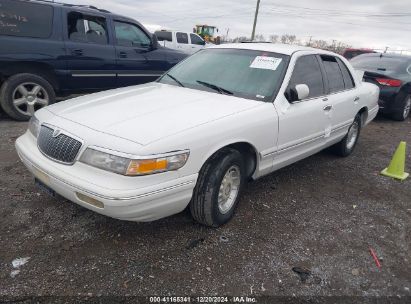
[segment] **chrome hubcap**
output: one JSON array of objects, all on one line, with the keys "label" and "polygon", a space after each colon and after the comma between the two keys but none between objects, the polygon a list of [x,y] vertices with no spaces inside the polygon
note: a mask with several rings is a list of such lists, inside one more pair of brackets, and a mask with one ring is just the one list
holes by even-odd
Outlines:
[{"label": "chrome hubcap", "polygon": [[30,116],[34,114],[35,111],[49,104],[49,97],[45,89],[41,86],[35,83],[31,83],[27,82],[29,83],[24,83],[19,85],[14,91],[12,96],[13,104],[14,108],[19,112],[24,115]]},{"label": "chrome hubcap", "polygon": [[354,122],[351,126],[348,132],[347,139],[347,147],[350,151],[354,146],[355,144],[358,136],[359,130],[359,125],[357,121],[354,121]]},{"label": "chrome hubcap", "polygon": [[241,175],[239,167],[234,165],[229,168],[224,176],[219,189],[218,198],[218,207],[221,213],[224,214],[230,211],[234,204],[237,198],[239,192],[241,180]]},{"label": "chrome hubcap", "polygon": [[408,98],[405,105],[404,112],[403,111],[404,118],[407,118],[410,112],[411,108],[411,97],[408,97]]}]

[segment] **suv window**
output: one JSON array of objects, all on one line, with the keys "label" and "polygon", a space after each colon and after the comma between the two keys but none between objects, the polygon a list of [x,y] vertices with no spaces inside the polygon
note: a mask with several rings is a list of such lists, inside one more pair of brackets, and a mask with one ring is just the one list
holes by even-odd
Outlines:
[{"label": "suv window", "polygon": [[176,32],[178,33],[176,33],[177,42],[183,44],[188,44],[188,37],[187,33]]},{"label": "suv window", "polygon": [[39,38],[46,38],[50,36],[52,31],[53,8],[49,5],[17,1],[13,0],[2,0],[0,6],[0,35],[4,35]]},{"label": "suv window", "polygon": [[137,26],[133,24],[119,21],[114,21],[115,28],[115,32],[118,45],[125,46],[134,46],[146,48],[151,45],[151,40],[145,32]]},{"label": "suv window", "polygon": [[200,45],[205,45],[205,41],[200,38],[200,37],[195,34],[190,34],[191,44]]},{"label": "suv window", "polygon": [[343,75],[339,65],[335,57],[331,56],[321,56],[321,57],[324,67],[328,81],[330,92],[330,93],[337,92],[343,90],[344,90],[345,86],[344,85]]},{"label": "suv window", "polygon": [[352,75],[346,66],[344,62],[343,62],[338,58],[337,57],[337,62],[338,62],[343,75],[344,85],[345,85],[345,89],[351,89],[355,87],[355,86]]},{"label": "suv window", "polygon": [[170,41],[171,43],[172,39],[172,32],[164,31],[156,31],[155,34],[157,37],[158,41]]},{"label": "suv window", "polygon": [[107,44],[108,42],[106,19],[102,17],[93,16],[89,15],[84,15],[78,12],[70,12],[67,17],[68,29],[68,36],[70,40],[84,42],[100,44]]},{"label": "suv window", "polygon": [[306,84],[309,88],[309,94],[308,98],[318,97],[324,95],[324,85],[320,65],[316,56],[314,55],[307,55],[299,58],[296,63],[295,67],[285,94],[288,101],[294,101],[298,100],[297,95],[295,91],[295,86],[299,84]]}]

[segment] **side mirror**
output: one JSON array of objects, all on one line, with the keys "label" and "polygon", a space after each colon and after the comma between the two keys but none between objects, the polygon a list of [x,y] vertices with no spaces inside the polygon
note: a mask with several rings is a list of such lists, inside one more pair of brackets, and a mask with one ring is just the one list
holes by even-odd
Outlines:
[{"label": "side mirror", "polygon": [[295,92],[296,90],[298,100],[302,100],[307,98],[309,96],[310,90],[309,92],[309,87],[305,84],[299,84],[295,86]]},{"label": "side mirror", "polygon": [[156,35],[154,33],[151,38],[151,49],[154,50],[158,48],[158,39]]}]

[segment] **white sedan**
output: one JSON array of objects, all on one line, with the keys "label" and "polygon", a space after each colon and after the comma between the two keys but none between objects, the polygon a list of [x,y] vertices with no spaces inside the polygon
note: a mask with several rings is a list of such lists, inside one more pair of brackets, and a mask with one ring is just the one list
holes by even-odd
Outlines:
[{"label": "white sedan", "polygon": [[177,213],[188,207],[194,219],[203,224],[216,227],[225,223],[232,217],[239,200],[241,191],[249,179],[255,179],[302,159],[330,146],[342,157],[351,154],[359,138],[360,130],[374,118],[378,111],[378,88],[361,80],[348,62],[342,57],[330,52],[297,46],[249,43],[216,46],[198,52],[173,68],[156,82],[79,97],[49,106],[36,112],[26,133],[17,139],[16,146],[19,156],[35,178],[36,183],[52,194],[58,194],[93,211],[118,219],[134,221],[151,221]]}]

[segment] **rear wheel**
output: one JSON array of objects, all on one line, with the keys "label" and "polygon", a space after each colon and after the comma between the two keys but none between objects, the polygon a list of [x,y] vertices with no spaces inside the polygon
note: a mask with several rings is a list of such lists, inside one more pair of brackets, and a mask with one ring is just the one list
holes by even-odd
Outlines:
[{"label": "rear wheel", "polygon": [[399,108],[393,113],[392,113],[391,117],[395,120],[399,121],[403,121],[408,118],[409,115],[411,110],[411,95],[406,95],[402,101]]},{"label": "rear wheel", "polygon": [[343,157],[350,155],[353,151],[358,141],[361,129],[362,119],[360,114],[357,114],[353,122],[348,131],[347,135],[339,142],[333,146],[334,152],[339,155]]},{"label": "rear wheel", "polygon": [[200,172],[199,177],[190,206],[190,210],[193,217],[196,221],[208,226],[217,227],[229,221],[232,217],[239,200],[240,194],[245,181],[245,171],[243,159],[241,153],[233,149],[225,149],[215,154],[205,165]]},{"label": "rear wheel", "polygon": [[50,104],[54,103],[55,99],[55,93],[53,88],[49,82],[42,77],[32,74],[24,73],[26,74],[19,74],[12,76],[3,83],[0,92],[0,102],[4,112],[14,119],[23,121],[29,119],[33,115],[35,111]]}]

